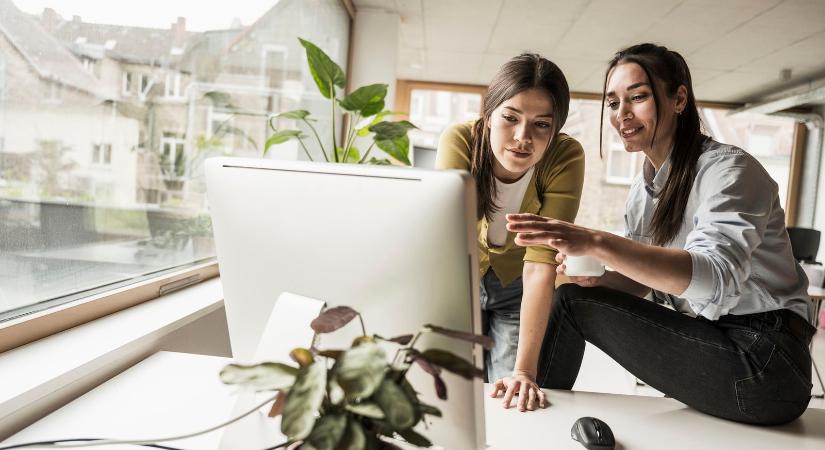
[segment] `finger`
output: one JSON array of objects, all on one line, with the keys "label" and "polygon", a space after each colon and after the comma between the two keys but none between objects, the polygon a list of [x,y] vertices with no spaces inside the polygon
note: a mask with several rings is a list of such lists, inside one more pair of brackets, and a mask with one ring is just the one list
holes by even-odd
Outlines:
[{"label": "finger", "polygon": [[556,268],[556,273],[559,274],[565,274],[566,266],[563,264],[559,264]]},{"label": "finger", "polygon": [[504,383],[502,379],[498,379],[494,384],[493,389],[491,392],[490,396],[493,398],[497,398],[499,395],[499,393],[503,393],[506,389]]},{"label": "finger", "polygon": [[539,215],[528,213],[513,213],[509,214],[506,214],[506,220],[509,222],[514,222],[519,221],[517,222],[528,221],[547,221],[547,218]]},{"label": "finger", "polygon": [[508,384],[506,392],[504,396],[503,405],[505,409],[510,408],[511,402],[514,395],[517,387],[519,383],[518,381],[513,381]]},{"label": "finger", "polygon": [[522,222],[508,222],[505,227],[510,231],[541,231],[546,230],[550,231],[559,228],[554,224],[549,222],[535,221],[526,221]]},{"label": "finger", "polygon": [[539,404],[541,408],[545,408],[550,405],[549,404],[548,400],[547,402],[546,394],[540,389],[539,388],[537,393],[539,400]]},{"label": "finger", "polygon": [[519,391],[519,396],[517,402],[519,410],[523,412],[526,410],[526,405],[528,398],[529,383],[525,382],[522,382]]},{"label": "finger", "polygon": [[563,263],[565,259],[566,255],[564,253],[560,252],[558,252],[555,258],[556,262],[561,263]]},{"label": "finger", "polygon": [[535,410],[537,393],[536,394],[537,387],[531,385],[529,390],[528,391],[528,400],[527,409],[531,411]]}]

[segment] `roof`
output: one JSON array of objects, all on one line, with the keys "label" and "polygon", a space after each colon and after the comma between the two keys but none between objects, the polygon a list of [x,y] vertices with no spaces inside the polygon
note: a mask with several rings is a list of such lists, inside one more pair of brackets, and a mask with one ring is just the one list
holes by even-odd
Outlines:
[{"label": "roof", "polygon": [[[115,25],[97,24],[71,20],[60,23],[52,34],[58,39],[68,44],[77,43],[79,38],[85,38],[86,43],[104,45],[108,42],[106,54],[112,58],[131,63],[153,65],[172,65],[180,58],[179,54],[173,54],[175,39],[174,32],[170,29],[162,29]],[[186,32],[185,41],[196,33]]]},{"label": "roof", "polygon": [[53,80],[65,85],[84,91],[101,98],[107,97],[101,91],[99,81],[85,70],[79,60],[54,37],[47,32],[41,25],[20,10],[9,0],[0,0],[0,31],[19,52],[41,78]]}]

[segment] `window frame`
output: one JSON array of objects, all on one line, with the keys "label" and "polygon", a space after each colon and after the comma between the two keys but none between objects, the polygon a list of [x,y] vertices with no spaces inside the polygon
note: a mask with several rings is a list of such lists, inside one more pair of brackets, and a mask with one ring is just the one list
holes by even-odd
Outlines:
[{"label": "window frame", "polygon": [[205,262],[195,262],[185,267],[155,276],[147,275],[145,279],[133,281],[122,286],[41,311],[28,314],[0,323],[0,353],[10,350],[85,323],[150,300],[219,275],[218,263],[214,258]]}]

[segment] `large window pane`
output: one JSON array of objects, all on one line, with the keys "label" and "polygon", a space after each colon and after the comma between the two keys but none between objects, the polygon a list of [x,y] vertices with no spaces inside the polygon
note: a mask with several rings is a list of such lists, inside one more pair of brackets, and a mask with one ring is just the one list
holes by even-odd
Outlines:
[{"label": "large window pane", "polygon": [[[269,116],[289,109],[307,109],[318,119],[317,128],[322,135],[331,135],[329,102],[318,94],[297,36],[315,42],[346,70],[350,18],[339,0],[285,0],[264,3],[251,0],[211,4],[151,1],[122,5],[117,2],[0,1],[0,321],[88,293],[215,257],[203,177],[203,160],[215,155],[261,156],[268,129]],[[270,152],[272,158],[295,159],[306,158],[297,146],[282,145]],[[294,122],[274,120],[273,126],[294,128]],[[309,143],[311,152],[320,152]]]},{"label": "large window pane", "polygon": [[[586,155],[586,172],[584,189],[577,222],[583,225],[617,233],[623,233],[625,203],[631,182],[641,171],[644,155],[627,153],[606,119],[603,140],[604,158],[599,157],[599,116],[601,112],[601,102],[593,100],[572,100],[568,120],[563,130],[580,141],[584,147]],[[730,110],[710,108],[700,108],[700,114],[705,132],[718,141],[743,148],[759,160],[779,186],[780,201],[783,207],[786,201],[793,134],[793,119],[747,113],[729,114]]]}]

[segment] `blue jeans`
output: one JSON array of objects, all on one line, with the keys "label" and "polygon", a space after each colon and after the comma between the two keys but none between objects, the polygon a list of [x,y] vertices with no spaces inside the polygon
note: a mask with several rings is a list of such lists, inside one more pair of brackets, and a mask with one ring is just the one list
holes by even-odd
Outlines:
[{"label": "blue jeans", "polygon": [[503,286],[491,267],[482,279],[480,290],[482,329],[484,335],[492,337],[495,342],[494,347],[490,350],[485,352],[485,360],[486,380],[492,382],[502,377],[511,375],[515,364],[519,333],[520,311],[523,287],[521,278],[516,279],[506,286]]},{"label": "blue jeans", "polygon": [[808,347],[815,330],[805,319],[788,310],[783,310],[744,315],[726,315],[715,321],[688,316],[622,292],[604,288],[585,288],[566,283],[556,290],[548,325],[540,356],[537,381],[544,388],[571,389],[579,372],[586,341],[598,347],[630,372],[650,386],[701,412],[735,421],[763,425],[784,424],[799,417],[807,407],[811,391],[811,359]]}]

